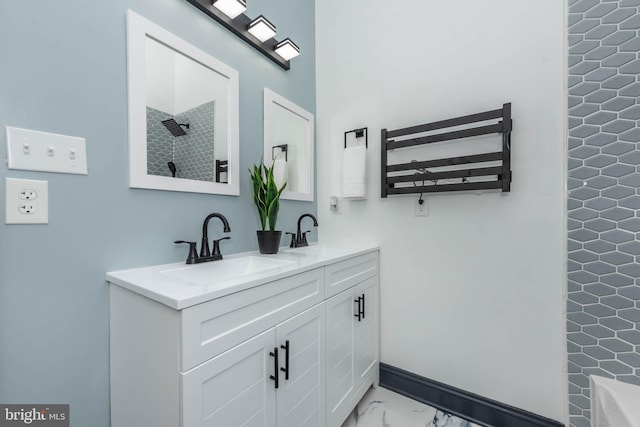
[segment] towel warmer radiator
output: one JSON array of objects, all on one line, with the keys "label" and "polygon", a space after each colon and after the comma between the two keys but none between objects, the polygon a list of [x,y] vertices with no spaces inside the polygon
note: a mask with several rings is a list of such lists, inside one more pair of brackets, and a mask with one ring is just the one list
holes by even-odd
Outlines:
[{"label": "towel warmer radiator", "polygon": [[[215,182],[222,183],[228,183],[228,180],[226,175],[228,172],[228,161],[226,160],[215,160]],[[222,175],[222,174],[225,174],[224,181]]]},{"label": "towel warmer radiator", "polygon": [[[509,192],[512,179],[511,164],[511,137],[512,123],[510,103],[506,103],[499,109],[455,118],[396,130],[381,129],[381,197],[386,199],[387,195],[459,191],[471,191],[489,189],[499,189],[503,192]],[[388,151],[403,148],[492,134],[502,134],[502,150],[494,152],[397,164],[388,165]],[[498,122],[457,130],[451,130],[440,133],[423,136],[419,134],[461,126],[465,126],[494,120]],[[488,162],[501,162],[496,166],[481,165]],[[412,182],[413,186],[395,185]],[[482,179],[477,181],[468,181],[470,177]],[[441,180],[449,180],[444,184],[437,184]],[[450,182],[459,178],[461,182]],[[433,183],[425,185],[427,181]]]}]

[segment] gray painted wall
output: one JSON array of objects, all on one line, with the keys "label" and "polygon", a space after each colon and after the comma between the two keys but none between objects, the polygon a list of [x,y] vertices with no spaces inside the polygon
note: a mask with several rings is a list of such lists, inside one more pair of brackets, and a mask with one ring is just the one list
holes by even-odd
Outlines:
[{"label": "gray painted wall", "polygon": [[568,288],[567,317],[570,420],[572,426],[588,427],[591,414],[588,376],[594,374],[640,385],[640,246],[640,130],[638,126],[640,118],[640,84],[637,79],[640,72],[639,0],[569,0],[569,138],[568,259]]},{"label": "gray painted wall", "polygon": [[[222,212],[230,219],[232,240],[223,242],[223,254],[257,249],[255,231],[260,224],[251,199],[247,168],[261,158],[263,148],[262,107],[263,88],[267,86],[314,113],[315,107],[314,1],[310,0],[251,0],[248,16],[265,15],[277,25],[280,35],[290,36],[302,49],[302,55],[292,61],[292,70],[285,72],[183,0],[132,0],[43,2],[38,0],[0,1],[0,56],[4,65],[0,70],[0,129],[7,125],[83,137],[87,139],[89,176],[12,171],[0,166],[0,200],[4,200],[4,177],[49,180],[49,225],[0,225],[0,403],[71,403],[71,426],[109,426],[108,289],[105,278],[106,271],[184,260],[187,248],[173,245],[175,239],[198,240],[203,218],[212,211]],[[126,62],[126,10],[130,8],[240,71],[240,197],[128,189],[127,93]],[[282,201],[280,227],[292,231],[299,213],[316,211],[316,203]],[[6,156],[4,132],[0,132],[0,159]],[[210,235],[216,236],[222,231],[217,224],[211,226]]]}]

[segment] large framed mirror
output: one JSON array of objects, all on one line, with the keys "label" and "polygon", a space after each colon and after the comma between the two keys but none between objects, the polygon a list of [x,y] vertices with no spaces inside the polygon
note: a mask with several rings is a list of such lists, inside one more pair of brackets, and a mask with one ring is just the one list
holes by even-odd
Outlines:
[{"label": "large framed mirror", "polygon": [[275,162],[274,175],[288,183],[281,195],[282,199],[309,201],[314,201],[314,115],[289,100],[269,89],[264,88],[264,160],[267,167]]},{"label": "large framed mirror", "polygon": [[239,195],[239,77],[237,71],[154,23],[129,10],[127,15],[130,187],[164,190],[233,195]]}]

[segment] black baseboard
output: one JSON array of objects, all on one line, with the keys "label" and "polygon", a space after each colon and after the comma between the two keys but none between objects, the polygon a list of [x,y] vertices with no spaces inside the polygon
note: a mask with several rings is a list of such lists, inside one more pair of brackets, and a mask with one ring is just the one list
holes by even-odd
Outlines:
[{"label": "black baseboard", "polygon": [[380,362],[380,386],[457,416],[464,418],[481,425],[495,427],[564,427],[563,423],[550,419],[459,389],[434,381]]}]

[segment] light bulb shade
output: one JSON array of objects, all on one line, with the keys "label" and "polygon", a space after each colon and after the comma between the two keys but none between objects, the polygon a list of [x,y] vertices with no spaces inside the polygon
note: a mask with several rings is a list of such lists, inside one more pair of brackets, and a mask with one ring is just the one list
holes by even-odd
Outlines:
[{"label": "light bulb shade", "polygon": [[244,12],[246,9],[246,0],[214,0],[212,5],[218,9],[230,18],[233,19]]},{"label": "light bulb shade", "polygon": [[300,51],[299,47],[288,38],[287,38],[277,44],[275,48],[275,52],[281,57],[287,61],[299,55]]},{"label": "light bulb shade", "polygon": [[262,42],[263,42],[275,36],[276,34],[276,27],[265,18],[264,16],[260,15],[250,23],[248,27],[248,31],[255,37]]}]

